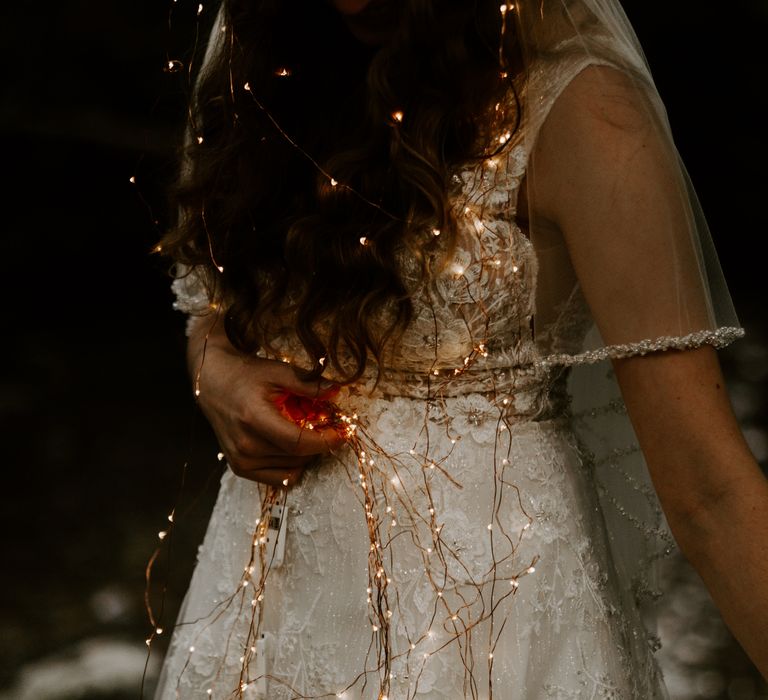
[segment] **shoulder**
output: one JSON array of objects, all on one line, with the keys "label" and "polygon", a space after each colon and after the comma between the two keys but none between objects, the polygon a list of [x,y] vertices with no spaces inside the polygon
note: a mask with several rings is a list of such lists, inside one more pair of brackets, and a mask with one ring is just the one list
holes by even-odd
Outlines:
[{"label": "shoulder", "polygon": [[663,124],[663,107],[658,103],[655,91],[642,77],[612,65],[586,64],[567,78],[547,105],[532,146],[530,167],[536,181],[538,205],[548,218],[559,219],[558,208],[574,198],[586,196],[598,189],[610,188],[623,179],[630,169],[639,167],[655,169],[668,159],[671,152],[667,129]]},{"label": "shoulder", "polygon": [[541,127],[538,142],[546,141],[550,144],[567,144],[573,146],[583,142],[594,146],[604,142],[607,137],[612,145],[630,143],[643,136],[655,123],[658,106],[652,104],[652,93],[644,82],[622,69],[609,65],[587,64],[567,80],[549,106]]}]

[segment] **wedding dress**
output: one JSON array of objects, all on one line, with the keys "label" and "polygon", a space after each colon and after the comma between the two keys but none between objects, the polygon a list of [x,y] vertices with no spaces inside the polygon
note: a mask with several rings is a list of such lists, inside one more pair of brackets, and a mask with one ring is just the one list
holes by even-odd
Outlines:
[{"label": "wedding dress", "polygon": [[[600,323],[562,250],[517,209],[522,178],[535,193],[534,150],[543,123],[569,85],[574,92],[599,66],[648,73],[639,54],[617,61],[616,35],[598,37],[601,22],[592,43],[555,40],[531,62],[527,84],[519,89],[529,107],[518,130],[491,125],[506,147],[494,157],[455,169],[450,192],[460,235],[451,265],[433,281],[418,286],[416,263],[403,255],[402,278],[413,283],[415,316],[374,389],[372,367],[358,384],[344,387],[334,400],[350,425],[351,444],[307,469],[299,484],[282,495],[226,471],[159,682],[156,699],[231,698],[456,699],[666,698],[667,694],[654,654],[660,645],[647,610],[659,593],[653,575],[656,562],[674,547],[607,360],[655,352],[724,345],[743,334],[717,285],[717,269],[687,179],[680,175],[693,229],[676,242],[674,320],[651,292],[648,308],[627,309],[621,324]],[[188,274],[175,279],[176,309],[203,314],[210,304],[199,276]],[[303,350],[289,327],[272,342],[281,352],[268,356],[304,364]],[[660,260],[647,287],[668,296]],[[604,2],[586,3],[591,17],[605,18]],[[707,317],[696,312],[699,297],[706,300]],[[687,265],[704,275],[690,277],[680,270]]]}]

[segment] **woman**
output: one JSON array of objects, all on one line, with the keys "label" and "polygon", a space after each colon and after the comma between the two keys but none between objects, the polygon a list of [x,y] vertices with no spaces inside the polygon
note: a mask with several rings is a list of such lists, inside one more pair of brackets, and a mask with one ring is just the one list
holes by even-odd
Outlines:
[{"label": "woman", "polygon": [[698,569],[729,625],[763,673],[768,672],[766,562],[768,487],[732,416],[714,350],[741,336],[698,203],[672,143],[666,117],[633,32],[618,4],[608,0],[539,0],[535,2],[335,0],[328,4],[230,1],[224,2],[193,103],[188,160],[178,193],[181,217],[161,245],[178,263],[177,307],[190,313],[189,364],[198,401],[218,436],[228,468],[157,690],[157,697],[533,698],[666,698],[657,663],[650,605],[659,595],[652,573],[675,541]]}]

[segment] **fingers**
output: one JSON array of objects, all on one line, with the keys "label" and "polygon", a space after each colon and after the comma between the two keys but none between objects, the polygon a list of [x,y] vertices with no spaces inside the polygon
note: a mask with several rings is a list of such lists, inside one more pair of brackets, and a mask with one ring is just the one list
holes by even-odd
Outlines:
[{"label": "fingers", "polygon": [[261,437],[265,437],[281,451],[285,453],[297,456],[310,456],[332,451],[344,444],[345,440],[337,430],[333,428],[314,429],[302,428],[286,418],[275,408],[274,413],[268,420],[264,420],[259,426]]},{"label": "fingers", "polygon": [[231,470],[239,477],[276,487],[290,487],[295,485],[300,479],[304,471],[304,467],[294,468],[276,468],[246,469],[236,468],[230,463]]}]

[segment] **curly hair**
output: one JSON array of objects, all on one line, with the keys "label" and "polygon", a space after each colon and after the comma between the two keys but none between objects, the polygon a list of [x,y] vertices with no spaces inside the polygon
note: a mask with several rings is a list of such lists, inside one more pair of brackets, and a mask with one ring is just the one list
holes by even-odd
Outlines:
[{"label": "curly hair", "polygon": [[[491,106],[507,92],[517,63],[514,27],[499,50],[501,23],[498,0],[383,0],[397,16],[392,34],[382,46],[370,46],[356,40],[330,3],[310,0],[223,0],[223,27],[218,49],[200,77],[190,105],[190,138],[184,149],[182,174],[170,195],[178,218],[159,244],[167,255],[188,266],[201,266],[211,294],[226,309],[225,328],[231,343],[246,354],[267,347],[276,319],[289,323],[315,365],[305,376],[318,377],[330,364],[345,383],[359,379],[371,357],[381,366],[382,347],[406,328],[412,317],[412,302],[398,269],[398,256],[404,251],[419,261],[423,277],[431,274],[428,253],[436,253],[437,237],[425,233],[439,228],[443,261],[455,242],[455,226],[446,194],[451,166],[489,155],[478,153],[478,138]],[[392,323],[382,326],[380,312],[387,308]]]}]

